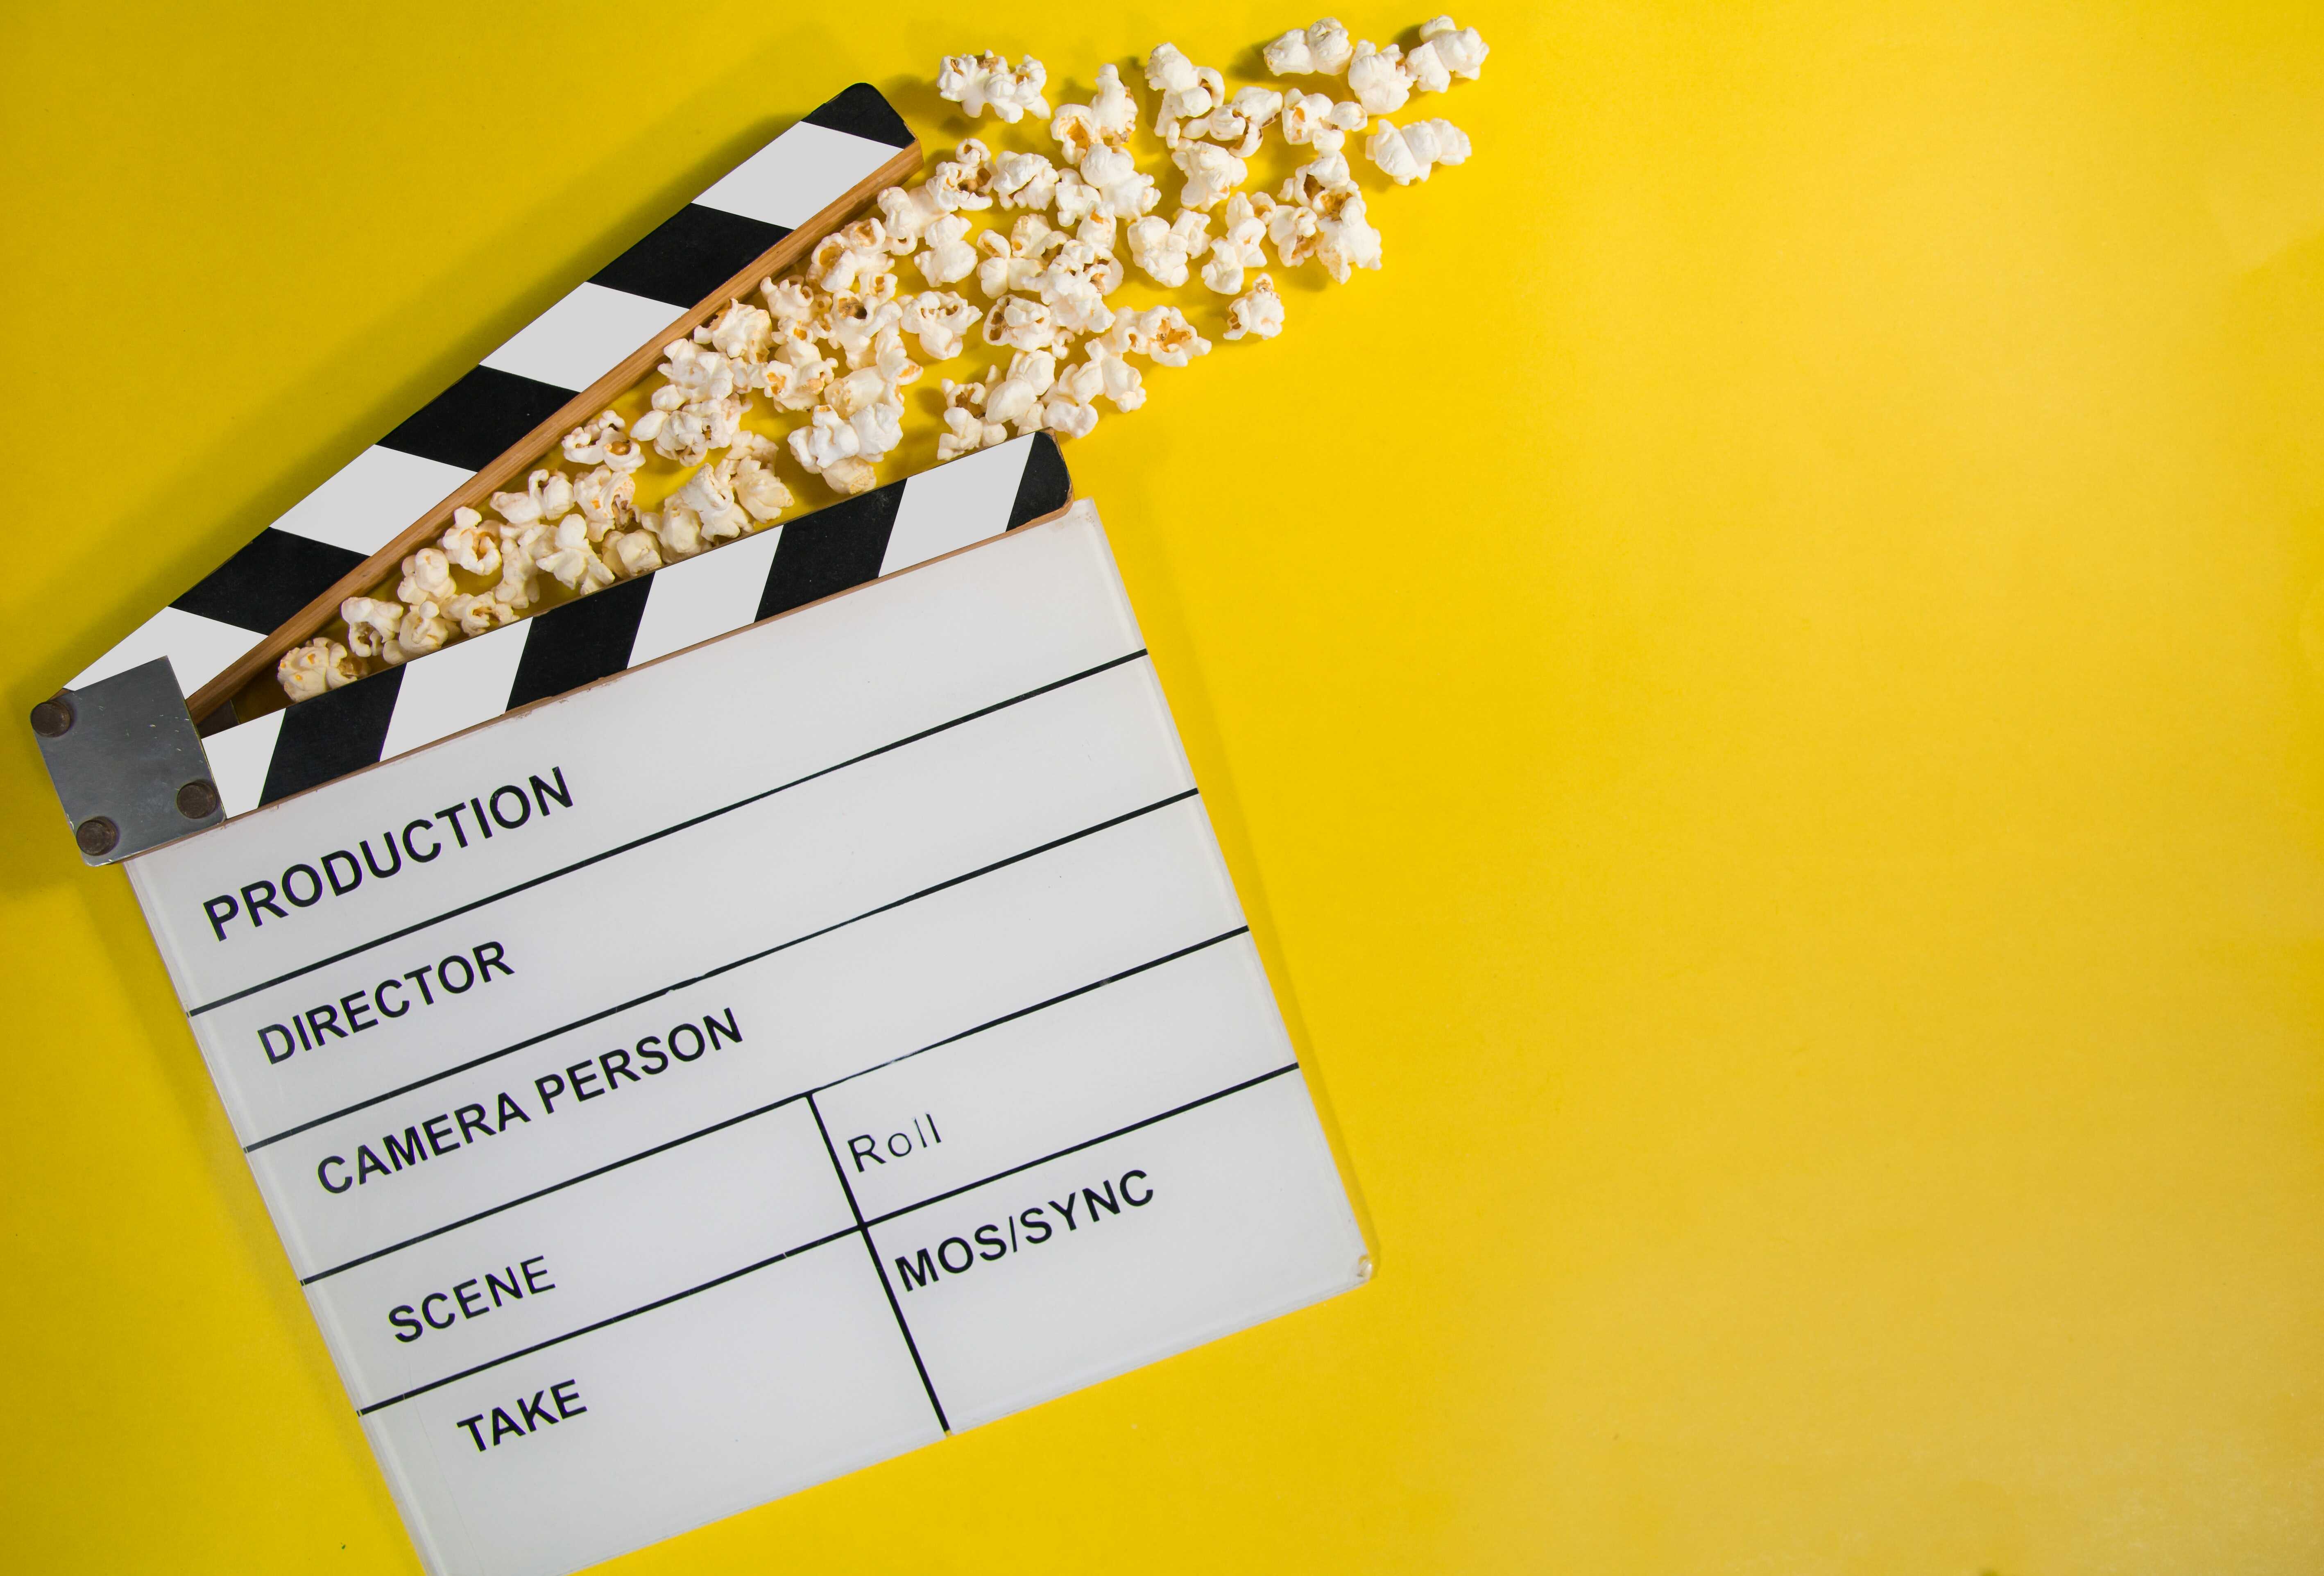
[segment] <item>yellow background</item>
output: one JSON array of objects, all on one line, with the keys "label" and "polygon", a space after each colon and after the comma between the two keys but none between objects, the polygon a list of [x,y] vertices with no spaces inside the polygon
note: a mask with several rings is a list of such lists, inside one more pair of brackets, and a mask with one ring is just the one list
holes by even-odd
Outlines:
[{"label": "yellow background", "polygon": [[[2324,1570],[2324,41],[2315,5],[1575,4],[1465,12],[1495,46],[1483,81],[1432,102],[1475,135],[1471,164],[1375,201],[1389,266],[1339,290],[1299,283],[1281,341],[1222,347],[1069,454],[1098,501],[1376,1236],[1380,1272],[1364,1291],[653,1549],[622,1571],[2283,1572]],[[958,134],[924,88],[939,49],[1034,47],[1070,85],[1164,37],[1250,75],[1249,47],[1305,15],[1245,6],[448,5],[11,6],[0,28],[0,279],[10,539],[0,610],[11,719],[765,134],[857,76],[893,89],[933,149]],[[30,1572],[411,1571],[415,1562],[118,874],[79,868],[23,725],[0,726],[5,1286],[0,1304],[0,1565]],[[1342,13],[1376,38],[1420,14]]]}]

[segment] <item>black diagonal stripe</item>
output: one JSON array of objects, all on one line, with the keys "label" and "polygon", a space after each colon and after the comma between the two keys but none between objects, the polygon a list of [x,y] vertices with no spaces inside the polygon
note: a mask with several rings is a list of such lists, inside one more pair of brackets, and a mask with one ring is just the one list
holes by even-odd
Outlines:
[{"label": "black diagonal stripe", "polygon": [[785,524],[756,615],[762,620],[878,577],[906,484],[899,481]]},{"label": "black diagonal stripe", "polygon": [[691,309],[790,233],[786,227],[693,202],[673,216],[593,276],[591,282],[685,309]]},{"label": "black diagonal stripe", "polygon": [[1071,478],[1056,438],[1047,431],[1034,435],[1007,527],[1012,530],[1028,521],[1064,508],[1071,500]]},{"label": "black diagonal stripe", "polygon": [[650,578],[640,577],[552,610],[531,621],[508,702],[508,710],[572,690],[625,669],[649,594]]},{"label": "black diagonal stripe", "polygon": [[307,604],[364,561],[361,555],[337,546],[270,526],[171,605],[179,609],[265,635],[287,622]]},{"label": "black diagonal stripe", "polygon": [[292,706],[285,715],[273,751],[260,801],[263,805],[324,783],[378,761],[400,691],[402,669],[389,669]]},{"label": "black diagonal stripe", "polygon": [[903,119],[878,90],[867,83],[857,82],[803,117],[804,122],[899,148],[910,144],[914,136]]},{"label": "black diagonal stripe", "polygon": [[576,392],[511,373],[478,365],[380,440],[380,446],[475,472],[484,468],[574,398]]}]

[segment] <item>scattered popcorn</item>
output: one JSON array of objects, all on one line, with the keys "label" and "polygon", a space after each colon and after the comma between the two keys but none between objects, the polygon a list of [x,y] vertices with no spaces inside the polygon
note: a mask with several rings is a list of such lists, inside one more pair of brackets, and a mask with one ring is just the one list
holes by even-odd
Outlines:
[{"label": "scattered popcorn", "polygon": [[452,565],[468,572],[488,577],[500,574],[501,558],[497,529],[485,522],[480,513],[472,508],[461,507],[455,510],[453,524],[439,537],[438,547]]},{"label": "scattered popcorn", "polygon": [[1002,207],[1046,210],[1052,201],[1059,173],[1047,156],[1032,152],[1012,152],[1001,155],[996,161],[992,190]]},{"label": "scattered popcorn", "polygon": [[539,567],[569,589],[586,595],[614,583],[613,572],[593,550],[585,520],[575,516],[558,524],[552,549],[539,558]]},{"label": "scattered popcorn", "polygon": [[1194,357],[1209,353],[1211,343],[1200,337],[1176,306],[1158,305],[1138,311],[1120,313],[1103,342],[1114,354],[1142,354],[1159,365],[1184,367]]},{"label": "scattered popcorn", "polygon": [[318,637],[285,653],[277,666],[278,680],[290,699],[295,703],[344,686],[363,674],[347,648],[335,640]]},{"label": "scattered popcorn", "polygon": [[1287,96],[1280,119],[1286,142],[1294,146],[1312,146],[1321,152],[1337,152],[1343,146],[1347,133],[1360,129],[1368,119],[1362,105],[1349,100],[1335,104],[1323,94],[1301,95],[1295,91]]},{"label": "scattered popcorn", "polygon": [[1144,70],[1148,85],[1161,95],[1153,130],[1169,150],[1176,149],[1184,134],[1181,122],[1205,119],[1225,97],[1223,78],[1213,69],[1195,66],[1176,46],[1166,42],[1156,47],[1148,58]]},{"label": "scattered popcorn", "polygon": [[1402,108],[1411,94],[1412,79],[1403,62],[1401,49],[1392,44],[1381,51],[1368,41],[1358,43],[1347,69],[1347,85],[1360,106],[1370,115],[1391,114]]},{"label": "scattered popcorn", "polygon": [[1117,68],[1110,63],[1100,68],[1096,77],[1096,91],[1090,106],[1062,106],[1050,121],[1050,133],[1059,147],[1065,163],[1077,168],[1089,151],[1101,145],[1127,151],[1137,117],[1136,99],[1120,82]]},{"label": "scattered popcorn", "polygon": [[1012,359],[1006,375],[990,387],[983,400],[983,419],[991,424],[1014,423],[1020,437],[1039,429],[1041,419],[1040,401],[1056,381],[1056,360],[1047,350],[1033,350],[1018,353]]},{"label": "scattered popcorn", "polygon": [[1184,210],[1172,224],[1152,217],[1139,219],[1129,226],[1127,239],[1131,261],[1157,283],[1171,289],[1182,286],[1187,281],[1190,262],[1203,255],[1209,246],[1207,215]]},{"label": "scattered popcorn", "polygon": [[972,137],[959,144],[954,160],[939,163],[930,176],[924,189],[933,193],[932,200],[947,212],[982,209],[992,205],[990,188],[993,173],[991,155],[984,143]]},{"label": "scattered popcorn", "polygon": [[[1100,198],[1099,210],[1124,221],[1136,219],[1156,207],[1161,198],[1154,179],[1138,171],[1130,153],[1105,147],[1092,151],[1084,159],[1081,170],[1081,179],[1098,191]],[[1064,214],[1060,211],[1060,223],[1065,222]]]},{"label": "scattered popcorn", "polygon": [[1273,338],[1282,331],[1284,318],[1283,303],[1268,273],[1259,272],[1252,281],[1250,290],[1231,302],[1229,309],[1230,325],[1223,336],[1231,341],[1249,336],[1262,339]]},{"label": "scattered popcorn", "polygon": [[[880,190],[867,211],[820,240],[802,263],[663,346],[658,382],[633,423],[608,409],[564,434],[553,460],[490,502],[498,520],[464,506],[435,541],[401,559],[400,578],[343,603],[344,644],[327,633],[283,655],[276,672],[286,695],[299,702],[462,638],[475,638],[554,603],[661,568],[777,521],[797,502],[781,467],[792,460],[843,497],[876,485],[876,465],[905,445],[906,390],[931,364],[1003,347],[1009,364],[941,382],[939,462],[1042,429],[1070,439],[1093,431],[1102,401],[1128,413],[1148,397],[1138,358],[1180,368],[1213,347],[1178,306],[1114,307],[1127,262],[1167,290],[1200,281],[1229,341],[1278,337],[1286,315],[1267,251],[1286,269],[1314,262],[1336,281],[1382,265],[1383,243],[1351,167],[1350,137],[1370,130],[1363,153],[1398,187],[1468,159],[1470,138],[1442,118],[1392,123],[1410,97],[1478,78],[1489,49],[1478,32],[1440,14],[1423,23],[1410,51],[1357,41],[1333,17],[1283,33],[1260,52],[1275,78],[1344,78],[1344,98],[1288,84],[1229,88],[1223,75],[1163,42],[1140,63],[1156,101],[1151,128],[1181,177],[1174,217],[1161,217],[1162,190],[1139,166],[1139,103],[1113,64],[1099,67],[1089,103],[1048,106],[1043,64],[988,52],[944,58],[938,90],[972,117],[1046,121],[1048,152],[993,148],[972,136],[916,181]],[[1274,193],[1243,190],[1270,128],[1309,156]],[[678,471],[647,480],[659,509],[636,507],[649,448]],[[743,426],[752,410],[796,419],[779,438]],[[1013,209],[1008,229],[977,229],[971,214]],[[929,288],[907,290],[896,270],[908,256]],[[972,277],[988,309],[949,288]]]},{"label": "scattered popcorn", "polygon": [[462,594],[452,597],[444,605],[444,614],[456,623],[465,636],[471,638],[488,632],[492,629],[515,621],[518,615],[515,610],[494,596]]},{"label": "scattered popcorn", "polygon": [[1028,55],[1021,67],[1012,71],[1005,57],[989,51],[978,56],[944,56],[937,77],[939,97],[960,105],[971,119],[980,118],[988,107],[1002,121],[1014,124],[1028,113],[1047,120],[1051,109],[1041,91],[1046,83],[1046,69],[1040,61]]},{"label": "scattered popcorn", "polygon": [[926,248],[916,259],[925,280],[935,288],[955,282],[974,272],[977,264],[977,250],[965,240],[971,229],[970,221],[957,213],[950,214],[932,224],[925,234]]},{"label": "scattered popcorn", "polygon": [[1407,65],[1423,51],[1428,51],[1445,72],[1455,78],[1474,81],[1480,78],[1481,64],[1489,50],[1475,28],[1456,29],[1452,18],[1442,14],[1423,24],[1419,30],[1422,43],[1406,60]]},{"label": "scattered popcorn", "polygon": [[424,548],[402,559],[402,578],[397,588],[397,599],[407,606],[416,605],[423,602],[446,600],[456,593],[447,555],[438,548]]},{"label": "scattered popcorn", "polygon": [[[1218,294],[1232,296],[1242,290],[1245,270],[1264,267],[1266,259],[1262,244],[1268,234],[1263,212],[1274,208],[1274,201],[1262,193],[1254,198],[1239,191],[1230,198],[1224,212],[1223,234],[1213,243],[1202,275],[1205,287]],[[1262,211],[1254,203],[1266,205]]]},{"label": "scattered popcorn", "polygon": [[658,570],[664,566],[656,538],[650,530],[639,530],[614,533],[607,539],[604,555],[613,569],[626,579]]},{"label": "scattered popcorn", "polygon": [[1241,185],[1249,173],[1245,162],[1229,151],[1212,143],[1191,140],[1181,143],[1173,153],[1173,161],[1185,176],[1179,200],[1182,209],[1206,211],[1223,200],[1229,191]]},{"label": "scattered popcorn", "polygon": [[1398,185],[1426,180],[1434,165],[1457,165],[1466,161],[1471,150],[1467,135],[1443,119],[1424,120],[1401,128],[1382,118],[1367,142],[1366,152],[1370,161]]},{"label": "scattered popcorn", "polygon": [[964,298],[952,291],[929,290],[904,300],[899,327],[918,338],[922,354],[931,361],[951,360],[964,353],[965,334],[978,324],[983,313]]},{"label": "scattered popcorn", "polygon": [[1014,295],[1004,295],[986,312],[982,329],[982,342],[991,346],[1007,346],[1021,352],[1039,352],[1052,347],[1057,330],[1046,302]]},{"label": "scattered popcorn", "polygon": [[1263,48],[1262,56],[1269,70],[1276,76],[1307,75],[1338,76],[1348,68],[1353,47],[1346,29],[1337,19],[1324,17],[1303,30],[1291,30]]}]

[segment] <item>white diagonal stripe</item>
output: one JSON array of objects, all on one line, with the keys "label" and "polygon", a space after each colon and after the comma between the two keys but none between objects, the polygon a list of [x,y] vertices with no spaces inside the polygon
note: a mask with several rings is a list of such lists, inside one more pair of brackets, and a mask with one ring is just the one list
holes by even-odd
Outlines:
[{"label": "white diagonal stripe", "polygon": [[181,692],[190,696],[260,641],[262,636],[244,628],[172,607],[165,607],[74,677],[67,687],[80,688],[163,656],[169,659]]},{"label": "white diagonal stripe", "polygon": [[503,714],[532,623],[528,620],[448,647],[405,665],[392,716],[382,746],[381,760],[391,759]]},{"label": "white diagonal stripe", "polygon": [[483,365],[577,392],[590,386],[637,349],[662,333],[679,315],[671,305],[586,281],[482,360]]},{"label": "white diagonal stripe", "polygon": [[202,743],[209,763],[212,779],[228,817],[257,808],[287,711],[278,711],[206,738]]},{"label": "white diagonal stripe", "polygon": [[801,121],[697,197],[696,203],[795,230],[896,155],[900,149]]},{"label": "white diagonal stripe", "polygon": [[375,446],[364,451],[274,521],[274,528],[331,544],[366,557],[379,550],[475,474],[466,468]]},{"label": "white diagonal stripe", "polygon": [[1029,437],[962,457],[908,480],[880,570],[883,576],[1004,532],[1034,440]]},{"label": "white diagonal stripe", "polygon": [[773,526],[703,556],[662,568],[650,577],[647,604],[632,644],[629,665],[632,668],[753,622],[782,530]]}]

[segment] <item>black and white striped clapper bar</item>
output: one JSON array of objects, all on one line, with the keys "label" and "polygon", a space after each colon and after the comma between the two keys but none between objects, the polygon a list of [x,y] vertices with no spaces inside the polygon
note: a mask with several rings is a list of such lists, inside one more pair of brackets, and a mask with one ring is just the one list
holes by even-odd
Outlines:
[{"label": "black and white striped clapper bar", "polygon": [[914,140],[907,125],[875,88],[857,83],[777,136],[549,309],[311,493],[209,575],[90,664],[67,687],[78,690],[159,658],[167,658],[184,694],[191,696],[467,481],[794,230],[826,211]]},{"label": "black and white striped clapper bar", "polygon": [[[252,810],[124,863],[259,1188],[426,1567],[442,1576],[557,1576],[1353,1288],[1370,1274],[1368,1252],[1096,513],[1086,502],[999,533],[999,524],[1064,499],[1055,449],[1041,437],[979,455],[308,703],[280,724]],[[287,751],[303,718],[333,705],[368,768]]]}]

